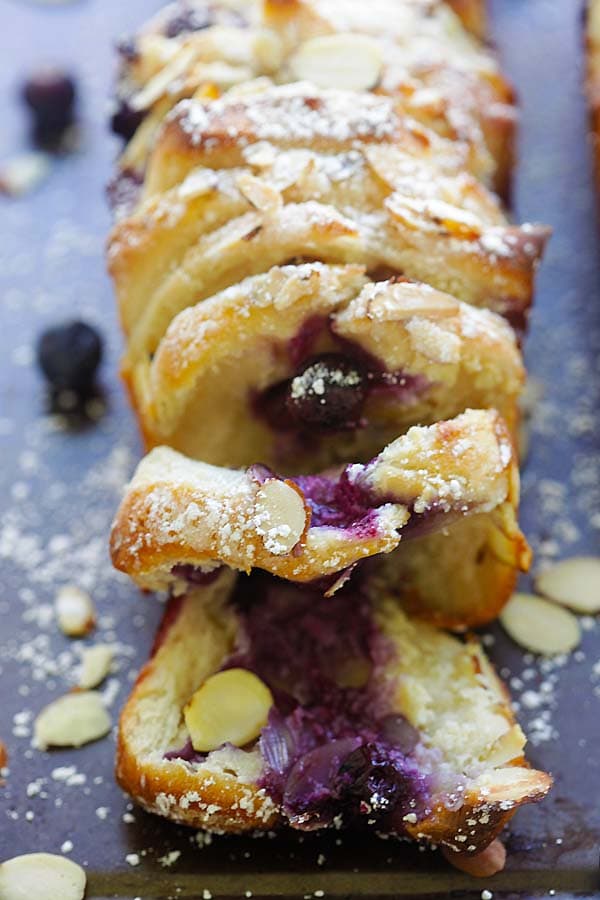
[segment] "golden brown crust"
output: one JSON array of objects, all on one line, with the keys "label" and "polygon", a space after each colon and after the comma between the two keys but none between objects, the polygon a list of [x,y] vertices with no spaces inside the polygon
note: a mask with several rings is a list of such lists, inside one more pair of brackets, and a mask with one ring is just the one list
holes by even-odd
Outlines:
[{"label": "golden brown crust", "polygon": [[[116,772],[121,787],[146,809],[188,826],[236,833],[270,828],[282,823],[281,811],[256,783],[261,763],[254,750],[252,777],[244,757],[253,754],[239,751],[225,761],[197,765],[164,757],[165,752],[186,741],[181,716],[182,707],[205,678],[218,668],[235,643],[236,622],[225,602],[232,585],[232,573],[222,573],[214,584],[172,601],[161,631],[159,647],[141,673],[120,719]],[[452,638],[428,631],[428,626],[405,622],[404,617],[387,608],[384,621],[395,621],[396,629],[410,628],[403,640],[423,641],[422,652],[448,652],[456,657],[462,680],[457,692],[476,690],[480,707],[471,709],[469,727],[477,726],[479,715],[484,729],[487,716],[499,713],[506,721],[505,740],[515,734],[514,751],[506,750],[499,765],[487,764],[481,774],[469,779],[460,809],[449,809],[442,799],[434,800],[432,811],[422,820],[406,822],[406,832],[416,840],[426,840],[468,853],[480,852],[492,841],[520,805],[541,799],[549,789],[552,781],[546,773],[529,769],[522,755],[522,737],[509,706],[506,692],[476,642],[465,645],[464,653]],[[425,743],[435,739],[435,728],[422,732]],[[412,712],[401,704],[399,708],[410,719]],[[482,693],[482,685],[490,692],[487,701]],[[391,669],[384,677],[398,677]],[[424,691],[432,690],[429,683],[423,682]],[[405,669],[402,678],[414,675]]]}]

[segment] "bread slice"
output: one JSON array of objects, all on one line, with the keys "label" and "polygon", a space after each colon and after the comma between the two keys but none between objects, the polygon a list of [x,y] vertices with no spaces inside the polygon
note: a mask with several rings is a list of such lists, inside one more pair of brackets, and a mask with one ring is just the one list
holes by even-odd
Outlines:
[{"label": "bread slice", "polygon": [[[111,542],[112,563],[146,589],[161,590],[174,584],[177,591],[222,564],[248,572],[255,567],[299,583],[332,578],[331,593],[344,581],[346,571],[363,559],[395,550],[402,538],[414,537],[421,566],[438,571],[439,583],[423,576],[406,580],[396,575],[393,557],[386,568],[391,588],[426,616],[455,625],[468,625],[492,615],[507,601],[517,569],[529,566],[529,549],[517,525],[518,473],[510,439],[501,418],[491,411],[468,411],[455,419],[424,428],[414,427],[366,465],[352,464],[340,471],[286,479],[259,465],[244,471],[219,468],[191,460],[166,447],[153,450],[139,466],[113,523]],[[427,555],[429,535],[444,528],[448,551],[442,560]],[[458,546],[464,556],[452,552],[454,524],[473,517],[474,524]],[[457,568],[470,571],[458,579],[456,596],[450,586]],[[473,590],[466,597],[460,593],[466,578]]]},{"label": "bread slice", "polygon": [[[462,303],[427,286],[407,281],[367,281],[361,267],[308,264],[280,267],[248,279],[176,316],[152,359],[141,360],[134,369],[131,388],[147,449],[164,443],[193,458],[217,465],[244,466],[257,460],[290,473],[310,474],[349,460],[365,461],[414,424],[426,425],[458,415],[467,408],[496,408],[516,434],[518,396],[524,379],[523,363],[512,331],[500,316]],[[340,383],[359,398],[340,401]]]},{"label": "bread slice", "polygon": [[[378,0],[367,9],[359,0],[252,0],[244,3],[198,1],[168,4],[123,50],[117,95],[119,104],[113,121],[117,131],[131,140],[122,157],[121,168],[142,171],[161,121],[178,100],[200,94],[212,98],[258,78],[283,83],[309,76],[329,87],[354,86],[389,95],[406,113],[444,136],[469,142],[473,170],[497,190],[506,191],[510,182],[516,121],[513,90],[502,74],[494,54],[486,42],[484,0],[455,0],[433,3],[408,0]],[[337,65],[324,67],[314,55],[315,42],[334,39]],[[360,53],[366,56],[367,71],[356,79],[361,66]]]},{"label": "bread slice", "polygon": [[[284,824],[311,830],[366,822],[375,830],[449,846],[462,854],[483,851],[520,805],[540,800],[550,788],[551,776],[529,768],[522,753],[526,738],[514,719],[507,694],[475,639],[463,641],[409,617],[374,584],[342,588],[351,596],[326,599],[312,588],[292,586],[267,575],[242,576],[236,586],[234,573],[223,569],[212,583],[170,601],[151,659],[142,671],[120,718],[116,775],[121,787],[146,809],[195,828],[232,832],[269,829]],[[272,690],[276,703],[259,738],[242,747],[225,744],[205,754],[196,753],[191,745],[183,709],[200,686],[217,670],[233,667],[251,669]]]}]

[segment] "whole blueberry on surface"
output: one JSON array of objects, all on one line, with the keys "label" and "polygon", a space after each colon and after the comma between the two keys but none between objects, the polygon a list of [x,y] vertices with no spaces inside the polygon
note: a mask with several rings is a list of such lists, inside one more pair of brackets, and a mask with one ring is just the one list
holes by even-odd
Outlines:
[{"label": "whole blueberry on surface", "polygon": [[36,132],[43,134],[56,134],[66,129],[73,122],[76,93],[75,81],[69,74],[58,68],[43,68],[32,73],[26,80],[23,86],[22,93],[25,102],[32,112]]},{"label": "whole blueberry on surface", "polygon": [[95,374],[102,357],[102,338],[92,326],[80,321],[72,321],[50,328],[43,332],[38,341],[37,350],[38,364],[52,387],[58,390],[69,389],[83,394],[92,387]]}]

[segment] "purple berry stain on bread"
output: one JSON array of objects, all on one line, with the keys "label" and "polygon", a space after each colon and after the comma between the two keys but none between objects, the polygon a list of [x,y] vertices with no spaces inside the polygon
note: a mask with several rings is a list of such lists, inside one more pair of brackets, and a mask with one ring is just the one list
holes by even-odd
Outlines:
[{"label": "purple berry stain on bread", "polygon": [[[403,716],[391,713],[391,698],[375,686],[375,672],[389,656],[390,647],[377,630],[358,582],[345,587],[331,598],[324,597],[317,587],[293,585],[260,572],[240,579],[233,601],[239,613],[241,629],[237,649],[224,667],[242,667],[253,672],[271,688],[275,702],[258,743],[265,763],[260,785],[279,803],[292,826],[305,830],[331,825],[340,814],[345,820],[376,819],[383,829],[403,831],[402,816],[412,812],[420,813],[427,807],[428,784],[412,755],[419,736]],[[338,640],[342,621],[344,625],[344,642]]]}]

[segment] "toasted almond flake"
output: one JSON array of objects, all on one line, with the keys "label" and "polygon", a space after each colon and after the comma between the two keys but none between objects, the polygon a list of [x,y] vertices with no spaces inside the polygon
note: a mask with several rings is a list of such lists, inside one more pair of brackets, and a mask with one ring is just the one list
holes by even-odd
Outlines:
[{"label": "toasted almond flake", "polygon": [[485,761],[487,766],[502,766],[522,756],[523,750],[526,743],[526,737],[519,725],[515,724],[497,739]]},{"label": "toasted almond flake", "polygon": [[281,194],[274,188],[266,182],[248,173],[244,173],[237,178],[237,185],[240,191],[252,206],[258,210],[268,215],[274,214],[280,210],[283,204]]},{"label": "toasted almond flake", "polygon": [[48,155],[38,152],[32,152],[19,155],[2,163],[0,167],[0,193],[5,193],[11,196],[17,197],[32,191],[48,176],[51,167]]},{"label": "toasted almond flake", "polygon": [[454,867],[474,877],[491,877],[504,869],[506,858],[506,850],[500,840],[496,839],[484,850],[480,853],[476,854],[465,852],[457,852],[448,848],[442,848],[442,852],[447,861]]},{"label": "toasted almond flake", "polygon": [[500,621],[511,638],[522,647],[533,652],[548,655],[567,653],[577,647],[581,638],[580,628],[577,619],[568,611],[540,597],[531,594],[515,593],[500,615]]},{"label": "toasted almond flake", "polygon": [[8,752],[6,746],[3,741],[0,740],[0,769],[5,768],[8,764]]},{"label": "toasted almond flake", "polygon": [[153,104],[168,92],[174,82],[181,78],[196,58],[196,48],[191,44],[179,52],[129,101],[131,108],[136,111],[149,109]]},{"label": "toasted almond flake", "polygon": [[78,686],[83,689],[90,689],[95,687],[101,683],[110,671],[113,658],[113,650],[110,644],[98,644],[93,646],[84,648],[82,655],[82,662],[78,680]]},{"label": "toasted almond flake", "polygon": [[214,750],[226,743],[241,747],[258,737],[266,722],[273,700],[270,689],[253,673],[240,667],[219,672],[207,679],[195,693],[184,709],[184,717],[194,749],[203,752]]},{"label": "toasted almond flake", "polygon": [[102,737],[110,731],[111,722],[100,694],[92,691],[82,691],[68,694],[52,702],[40,712],[34,724],[34,733],[37,745],[41,750],[53,746],[78,747]]},{"label": "toasted almond flake", "polygon": [[550,599],[579,613],[588,615],[600,612],[600,557],[574,557],[558,562],[545,569],[536,577],[535,584],[538,591]]},{"label": "toasted almond flake", "polygon": [[86,878],[84,870],[73,861],[57,855],[44,853],[30,853],[10,859],[0,864],[0,900],[76,900],[81,900],[85,894]]},{"label": "toasted almond flake", "polygon": [[301,493],[291,483],[277,479],[268,479],[257,492],[255,507],[255,520],[257,531],[261,536],[266,549],[277,556],[289,553],[300,540],[307,526],[307,513]]},{"label": "toasted almond flake", "polygon": [[376,40],[365,35],[342,33],[312,38],[303,44],[289,61],[292,73],[296,79],[309,81],[323,88],[335,88],[358,91],[373,89],[381,77],[384,62],[381,46]]},{"label": "toasted almond flake", "polygon": [[59,626],[65,635],[73,637],[83,637],[94,628],[96,619],[95,609],[90,595],[76,585],[64,585],[58,592],[55,599],[55,609]]}]

